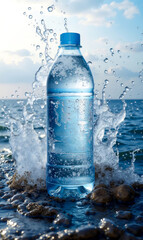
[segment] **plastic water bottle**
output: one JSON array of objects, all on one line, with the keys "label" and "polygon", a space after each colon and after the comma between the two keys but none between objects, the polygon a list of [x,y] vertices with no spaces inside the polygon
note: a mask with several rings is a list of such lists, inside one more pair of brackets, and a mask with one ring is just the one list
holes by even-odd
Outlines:
[{"label": "plastic water bottle", "polygon": [[80,198],[84,197],[93,189],[95,170],[94,172],[93,155],[93,98],[94,84],[92,75],[89,67],[80,52],[80,34],[76,33],[68,32],[60,34],[60,41],[59,52],[49,74],[47,84],[47,173],[46,182],[49,195],[65,198],[71,197]]}]

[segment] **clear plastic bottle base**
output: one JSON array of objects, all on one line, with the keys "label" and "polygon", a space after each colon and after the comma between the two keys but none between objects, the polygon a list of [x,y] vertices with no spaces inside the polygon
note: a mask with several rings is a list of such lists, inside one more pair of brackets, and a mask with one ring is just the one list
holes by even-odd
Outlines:
[{"label": "clear plastic bottle base", "polygon": [[92,183],[84,184],[83,186],[73,185],[72,186],[68,185],[57,185],[49,183],[47,183],[47,190],[49,195],[52,196],[64,199],[73,199],[73,198],[77,200],[77,199],[81,199],[86,197],[86,195],[87,195],[93,190],[94,186],[94,182],[90,182]]}]

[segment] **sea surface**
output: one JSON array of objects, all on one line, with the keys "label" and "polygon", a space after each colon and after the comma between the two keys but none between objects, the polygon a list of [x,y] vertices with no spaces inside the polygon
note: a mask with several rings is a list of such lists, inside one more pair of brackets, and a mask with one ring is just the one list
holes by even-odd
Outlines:
[{"label": "sea surface", "polygon": [[[10,125],[9,123],[11,119],[19,119],[19,121],[23,121],[23,107],[27,100],[16,100],[0,100],[0,231],[1,239],[38,239],[42,234],[53,232],[62,231],[66,228],[73,229],[90,224],[98,226],[98,225],[102,218],[108,218],[123,229],[125,229],[127,224],[138,224],[143,226],[143,193],[141,190],[139,196],[137,196],[132,204],[119,204],[115,203],[107,206],[94,205],[86,200],[70,201],[49,201],[46,192],[37,190],[37,195],[24,192],[14,189],[10,189],[8,182],[12,177],[16,170],[16,161],[13,159],[11,147],[9,142],[10,136]],[[135,173],[139,176],[143,175],[143,100],[126,100],[127,107],[126,108],[126,117],[119,127],[117,137],[116,143],[113,148],[115,152],[119,155],[119,165],[122,169],[126,169],[130,167],[133,167]],[[29,217],[23,212],[17,209],[19,203],[14,205],[11,200],[13,196],[20,193],[23,196],[15,199],[21,203],[38,202],[42,201],[47,202],[51,206],[58,209],[59,214],[62,214],[68,218],[70,223],[61,224],[48,217]],[[42,108],[37,108],[37,116],[34,122],[34,127],[37,133],[39,134],[44,132],[41,122],[46,124],[46,110],[43,106]],[[123,104],[121,100],[108,100],[107,102],[110,109],[113,113],[118,113],[122,110]],[[116,216],[117,211],[130,211],[132,214],[132,218],[128,220],[126,219],[118,219]],[[143,237],[139,232],[139,236],[137,233],[137,239]],[[137,221],[140,215],[140,222]],[[19,145],[22,143],[19,139]],[[28,149],[24,149],[25,153]],[[127,176],[130,178],[133,176]]]}]

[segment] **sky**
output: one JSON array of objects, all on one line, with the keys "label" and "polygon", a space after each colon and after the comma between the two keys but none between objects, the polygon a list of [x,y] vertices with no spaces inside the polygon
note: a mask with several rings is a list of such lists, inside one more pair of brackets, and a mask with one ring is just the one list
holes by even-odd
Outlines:
[{"label": "sky", "polygon": [[125,89],[127,90],[126,98],[137,99],[143,99],[143,8],[143,1],[141,0],[59,0],[6,0],[1,2],[0,15],[0,29],[1,33],[0,42],[0,98],[25,98],[25,92],[32,92],[32,84],[35,78],[35,74],[44,62],[45,42],[41,39],[44,32],[45,37],[48,31],[49,54],[53,59],[57,51],[59,43],[59,37],[62,32],[68,31],[77,32],[81,34],[82,53],[91,68],[94,77],[95,87],[95,92],[100,98],[105,81],[108,79],[109,82],[106,88],[106,98],[118,99]]}]

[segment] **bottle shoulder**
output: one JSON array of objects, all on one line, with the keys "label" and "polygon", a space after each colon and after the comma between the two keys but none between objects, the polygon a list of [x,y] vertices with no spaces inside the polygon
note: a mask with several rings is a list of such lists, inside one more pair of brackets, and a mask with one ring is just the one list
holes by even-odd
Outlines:
[{"label": "bottle shoulder", "polygon": [[47,88],[49,92],[54,90],[60,91],[64,89],[68,91],[78,91],[82,91],[93,92],[94,84],[92,74],[88,65],[82,55],[76,56],[62,55],[57,58],[57,59],[53,65],[49,74],[47,81]]}]

